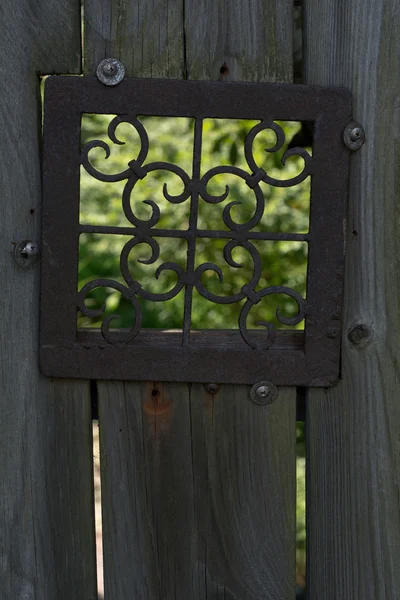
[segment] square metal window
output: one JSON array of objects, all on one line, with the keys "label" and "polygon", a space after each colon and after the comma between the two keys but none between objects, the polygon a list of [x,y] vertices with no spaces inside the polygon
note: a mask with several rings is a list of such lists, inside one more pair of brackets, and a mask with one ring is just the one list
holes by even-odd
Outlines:
[{"label": "square metal window", "polygon": [[[339,378],[342,290],[344,259],[344,219],[348,180],[349,152],[341,138],[351,115],[351,97],[347,90],[283,84],[181,81],[126,79],[116,87],[107,87],[92,77],[48,77],[45,87],[43,183],[44,187],[41,286],[41,331],[40,362],[42,372],[47,376],[108,379],[234,383],[253,383],[260,380],[269,380],[277,385],[332,386]],[[139,152],[129,160],[123,172],[105,175],[92,166],[89,155],[92,148],[101,148],[108,154],[108,146],[102,141],[91,140],[81,148],[81,120],[84,113],[115,115],[108,129],[110,143],[120,144],[116,130],[120,123],[127,122],[135,127],[141,142]],[[309,232],[305,233],[275,232],[257,228],[266,206],[260,184],[283,187],[292,186],[309,177],[311,181]],[[300,241],[308,244],[307,298],[290,288],[281,286],[258,286],[261,276],[260,253],[255,244],[264,241]],[[272,130],[277,140],[266,152],[277,152],[284,144],[284,133],[277,121],[300,121],[313,125],[312,154],[303,148],[291,148],[282,159],[300,155],[304,162],[303,172],[288,180],[277,180],[255,162],[252,150],[254,140],[261,131]],[[148,162],[148,136],[138,115],[194,119],[192,172],[188,172],[173,163]],[[247,169],[217,164],[202,175],[200,168],[204,119],[245,119],[258,121],[245,138],[244,147]],[[181,179],[183,192],[174,195],[164,186],[163,196],[170,203],[188,203],[188,227],[159,228],[160,211],[156,201],[151,203],[150,219],[139,219],[132,208],[131,195],[136,185],[156,169],[171,171]],[[80,223],[80,166],[99,181],[124,181],[121,208],[129,223],[126,227]],[[80,234],[100,234],[127,236],[120,258],[121,280],[95,279],[77,291]],[[158,275],[169,269],[176,274],[176,286],[157,294],[150,293],[132,275],[127,262],[130,250],[138,244],[147,244],[153,263],[159,251],[158,238],[177,239],[187,244],[186,265],[176,265],[173,255],[158,268]],[[241,248],[248,252],[253,262],[252,276],[237,292],[227,298],[206,289],[202,277],[207,270],[221,276],[220,265],[211,263],[196,264],[196,247],[200,240],[216,240],[223,245],[223,259],[235,268],[234,249]],[[234,203],[225,202],[223,212],[224,229],[202,229],[199,225],[199,202],[222,204],[229,194],[213,195],[207,186],[214,176],[227,173],[240,177],[254,197],[254,213],[246,222],[236,223],[232,210]],[[96,286],[115,289],[132,304],[132,327],[128,331],[112,330],[112,317],[104,317],[101,330],[77,330],[77,310],[90,315],[90,310],[85,304],[86,295]],[[193,330],[191,323],[192,300],[194,291],[212,304],[241,303],[237,330]],[[247,323],[250,311],[265,297],[274,294],[287,295],[297,304],[297,314],[288,318],[278,311],[278,320],[289,327],[305,320],[305,331],[279,331],[266,322],[259,330],[251,330]],[[185,294],[182,331],[145,329],[141,327],[141,300],[160,303],[179,293]]]}]

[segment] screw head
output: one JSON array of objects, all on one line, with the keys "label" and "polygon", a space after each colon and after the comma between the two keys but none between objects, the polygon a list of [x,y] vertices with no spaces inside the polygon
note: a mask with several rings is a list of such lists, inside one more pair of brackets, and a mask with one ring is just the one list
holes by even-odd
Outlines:
[{"label": "screw head", "polygon": [[35,256],[38,252],[38,247],[36,243],[34,242],[28,242],[24,248],[22,250],[21,254],[24,255],[24,253],[27,257],[30,256]]},{"label": "screw head", "polygon": [[98,65],[96,73],[99,80],[104,84],[110,86],[114,86],[120,83],[123,79],[125,75],[125,70],[124,66],[121,62],[116,59],[112,58],[107,58],[102,61]]},{"label": "screw head", "polygon": [[218,384],[214,383],[209,383],[204,386],[206,391],[210,394],[214,395],[215,394],[219,391],[219,388]]},{"label": "screw head", "polygon": [[360,124],[356,122],[353,122],[346,126],[343,135],[343,140],[347,148],[353,151],[357,150],[364,144],[365,140],[365,134],[364,130]]},{"label": "screw head", "polygon": [[102,69],[105,76],[110,77],[114,75],[116,71],[116,69],[114,65],[112,63],[108,62],[104,64]]},{"label": "screw head", "polygon": [[34,261],[38,255],[39,251],[38,245],[34,242],[29,240],[23,240],[16,245],[14,249],[14,258],[18,265],[22,267],[27,267],[31,265]]},{"label": "screw head", "polygon": [[258,398],[264,398],[268,396],[268,388],[264,385],[262,385],[258,387],[255,392]]},{"label": "screw head", "polygon": [[352,141],[356,141],[361,137],[362,133],[362,131],[360,127],[356,127],[352,129],[350,133],[350,138]]},{"label": "screw head", "polygon": [[250,393],[250,397],[254,403],[263,405],[272,403],[276,398],[278,394],[278,391],[275,385],[270,382],[266,381],[262,381],[252,386]]}]

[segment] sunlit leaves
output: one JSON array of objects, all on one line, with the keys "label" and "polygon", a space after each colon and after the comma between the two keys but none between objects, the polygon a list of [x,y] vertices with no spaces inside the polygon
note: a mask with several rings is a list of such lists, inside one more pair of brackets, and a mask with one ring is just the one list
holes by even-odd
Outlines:
[{"label": "sunlit leaves", "polygon": [[[156,202],[162,215],[156,226],[166,229],[186,229],[188,224],[190,198],[179,204],[169,203],[163,196],[163,184],[167,184],[169,193],[176,194],[182,192],[182,182],[179,177],[164,170],[157,170],[150,173],[136,185],[131,194],[131,209],[139,219],[147,219],[151,213],[151,207],[144,200]],[[193,121],[189,119],[150,117],[139,117],[149,136],[149,153],[145,162],[164,161],[176,164],[192,176],[193,146]],[[295,187],[279,188],[261,184],[265,200],[265,209],[261,223],[255,227],[255,231],[292,232],[304,232],[308,231],[309,178]],[[256,121],[206,119],[203,123],[203,134],[201,174],[218,165],[233,165],[248,171],[244,153],[244,140]],[[306,291],[307,244],[295,242],[264,242],[255,244],[262,258],[262,274],[259,287],[284,285],[294,289],[305,297]],[[82,121],[82,143],[95,139],[104,140],[110,147],[110,156],[106,161],[102,149],[92,150],[94,166],[108,172],[122,172],[139,151],[139,138],[133,126],[122,122],[116,129],[116,135],[123,144],[115,144],[107,137],[107,128],[113,115],[84,115]],[[81,177],[81,209],[80,220],[83,224],[130,226],[121,207],[121,197],[125,181],[112,183],[98,181],[82,170]],[[227,229],[222,219],[222,210],[229,202],[238,202],[231,210],[232,219],[239,223],[249,221],[255,210],[254,192],[238,177],[233,175],[222,175],[209,182],[210,193],[222,193],[229,184],[229,196],[219,204],[211,204],[199,199],[199,226],[203,229]],[[81,235],[80,252],[79,289],[90,279],[104,277],[121,280],[119,261],[120,244],[114,235]],[[242,267],[234,268],[226,264],[223,257],[223,247],[228,241],[202,239],[197,240],[196,265],[208,262],[217,264],[225,274],[222,283],[212,271],[202,274],[202,283],[219,296],[233,294],[251,279],[252,261],[244,256]],[[286,138],[285,145],[277,152],[265,152],[276,143],[276,134],[270,130],[261,131],[254,140],[253,153],[256,163],[272,177],[278,179],[293,177],[301,171],[304,163],[301,158],[291,157],[283,167],[281,160],[288,145],[300,127],[300,123],[280,123]],[[196,328],[236,328],[240,305],[228,304],[220,305],[212,303],[195,293],[193,301],[192,326]],[[183,292],[166,303],[141,301],[145,327],[180,327],[182,322]],[[161,259],[154,265],[144,265],[132,258],[131,267],[132,276],[149,289],[163,287],[168,290],[173,283],[174,273],[164,271],[158,282],[153,275]],[[274,300],[270,298],[254,309],[254,323],[258,320],[270,320],[276,324],[275,312],[280,300],[282,314],[292,314],[291,300],[282,298]],[[173,261],[185,267],[187,243],[176,244],[176,240],[163,239],[162,246],[162,261]],[[131,305],[112,289],[107,308],[121,315],[119,326],[130,327]],[[99,326],[99,322],[90,322],[86,319],[79,324]],[[245,256],[247,251],[236,249]]]}]

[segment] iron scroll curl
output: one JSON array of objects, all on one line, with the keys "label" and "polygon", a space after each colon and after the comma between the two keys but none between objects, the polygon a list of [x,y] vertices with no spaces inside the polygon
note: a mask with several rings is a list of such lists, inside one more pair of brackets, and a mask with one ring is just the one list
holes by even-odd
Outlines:
[{"label": "iron scroll curl", "polygon": [[[201,176],[191,176],[179,166],[168,162],[146,162],[149,149],[149,139],[144,125],[135,115],[127,115],[116,116],[109,124],[108,136],[113,144],[124,145],[123,141],[117,137],[117,128],[122,123],[130,123],[136,131],[140,142],[138,153],[127,164],[127,168],[116,174],[104,173],[94,167],[90,160],[90,152],[96,148],[103,149],[106,161],[111,155],[110,145],[101,140],[92,140],[86,143],[81,152],[81,163],[89,175],[103,182],[126,181],[121,198],[121,209],[132,227],[132,234],[122,249],[120,256],[120,270],[126,285],[110,279],[95,279],[86,284],[78,293],[78,309],[87,317],[98,317],[105,313],[106,305],[95,311],[86,307],[85,300],[94,288],[105,287],[114,289],[131,302],[134,315],[132,327],[128,332],[117,334],[110,329],[110,322],[119,315],[107,315],[102,322],[101,332],[106,342],[112,344],[127,344],[133,341],[141,330],[142,316],[139,299],[155,302],[163,302],[176,296],[185,288],[185,314],[189,315],[185,326],[190,329],[191,298],[194,289],[209,302],[223,305],[242,302],[238,323],[238,328],[244,342],[252,349],[267,350],[275,341],[275,325],[266,321],[258,321],[257,325],[265,327],[267,335],[261,340],[252,334],[247,325],[247,320],[251,309],[268,296],[275,295],[286,296],[296,303],[297,311],[294,317],[285,317],[278,306],[276,313],[277,320],[284,325],[291,326],[298,324],[306,317],[306,300],[293,289],[283,286],[270,286],[260,289],[260,280],[262,276],[262,263],[259,251],[252,242],[252,231],[262,220],[266,202],[260,183],[278,187],[287,187],[296,185],[312,174],[313,160],[309,153],[301,148],[293,148],[284,153],[281,160],[283,166],[289,157],[298,156],[304,160],[303,170],[297,176],[284,180],[275,179],[256,163],[253,153],[254,140],[259,133],[270,129],[275,133],[276,143],[264,150],[269,153],[280,151],[285,141],[285,135],[281,126],[272,120],[264,119],[250,130],[244,141],[244,154],[249,170],[227,165],[213,167]],[[151,214],[145,219],[138,218],[134,211],[132,201],[136,184],[154,171],[168,171],[177,176],[181,182],[182,190],[176,195],[170,193],[165,182],[162,190],[163,196],[170,204],[190,203],[190,224],[187,230],[164,230],[164,235],[188,240],[188,253],[186,268],[173,261],[167,261],[159,265],[155,273],[157,280],[165,271],[174,272],[176,280],[171,289],[158,294],[145,289],[143,283],[134,278],[130,260],[130,252],[139,244],[148,245],[150,252],[149,257],[137,259],[140,263],[147,265],[154,264],[160,257],[159,243],[155,238],[161,235],[156,226],[160,223],[161,214],[158,203],[151,199],[143,200],[151,209]],[[239,223],[233,217],[232,208],[241,204],[241,200],[227,202],[222,211],[222,218],[226,231],[209,230],[200,232],[203,237],[227,239],[223,252],[224,261],[231,267],[238,269],[244,266],[233,258],[233,251],[240,247],[250,255],[252,268],[248,283],[232,295],[219,295],[208,290],[204,283],[203,273],[210,271],[215,273],[221,286],[224,282],[223,271],[219,265],[209,262],[194,267],[195,242],[198,237],[197,216],[199,198],[209,204],[219,204],[227,201],[230,191],[229,184],[219,196],[208,191],[210,182],[217,175],[237,177],[245,183],[254,195],[254,211],[247,221]],[[189,336],[182,335],[184,340],[188,340]]]}]

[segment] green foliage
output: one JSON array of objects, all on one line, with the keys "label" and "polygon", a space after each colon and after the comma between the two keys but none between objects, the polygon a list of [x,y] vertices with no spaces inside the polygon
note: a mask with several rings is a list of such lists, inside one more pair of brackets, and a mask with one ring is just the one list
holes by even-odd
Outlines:
[{"label": "green foliage", "polygon": [[[137,183],[131,195],[131,205],[136,217],[145,220],[150,217],[152,209],[144,200],[154,200],[162,212],[157,228],[188,228],[190,198],[178,205],[168,202],[162,194],[165,183],[170,194],[179,194],[184,188],[179,176],[164,170],[155,170]],[[149,137],[149,152],[146,162],[161,161],[172,162],[191,174],[193,147],[193,120],[183,118],[141,117]],[[258,289],[272,285],[287,285],[305,296],[307,245],[301,242],[271,241],[258,241],[254,243],[262,258],[262,275]],[[232,165],[249,171],[244,154],[244,140],[255,121],[206,119],[203,124],[202,174],[217,165]],[[304,232],[308,230],[309,179],[293,188],[277,188],[262,184],[266,205],[262,222],[253,230],[281,232]],[[84,115],[82,121],[82,144],[94,139],[101,139],[110,145],[110,159],[104,160],[104,149],[92,149],[90,159],[94,167],[105,173],[115,173],[125,170],[128,161],[137,156],[139,149],[139,137],[132,125],[123,123],[118,126],[117,135],[124,145],[112,144],[107,136],[107,127],[113,115]],[[246,250],[240,247],[233,250],[233,259],[244,266],[235,268],[227,264],[223,256],[224,240],[202,238],[198,240],[196,250],[196,266],[206,262],[216,263],[222,270],[224,278],[221,284],[216,273],[207,270],[202,276],[203,285],[215,294],[226,295],[237,293],[249,280],[252,270],[252,258]],[[130,226],[121,208],[121,198],[125,181],[113,183],[100,182],[81,169],[81,224]],[[221,195],[229,185],[229,195],[223,203],[211,204],[199,199],[199,226],[203,229],[227,229],[222,219],[223,207],[234,200],[241,202],[231,210],[231,217],[239,223],[246,222],[255,212],[255,194],[240,177],[229,174],[215,176],[208,184],[207,192]],[[119,254],[130,237],[99,234],[82,234],[80,240],[79,288],[92,279],[103,277],[123,282],[119,269]],[[173,287],[178,277],[173,271],[164,271],[157,280],[154,273],[162,262],[173,261],[185,268],[187,247],[185,241],[167,238],[157,238],[161,250],[159,259],[151,265],[144,265],[137,260],[149,258],[151,251],[147,243],[138,244],[129,254],[129,266],[133,276],[150,292],[165,291]],[[192,328],[235,328],[242,303],[218,305],[206,300],[195,291],[193,299]],[[258,134],[253,145],[253,153],[257,164],[276,179],[288,179],[302,170],[303,160],[291,157],[283,168],[281,159],[287,145],[278,152],[269,153],[264,150],[275,144],[275,134],[270,131]],[[182,327],[184,290],[177,297],[165,303],[141,302],[144,327],[178,328]],[[85,303],[91,308],[98,308],[107,299],[107,314],[120,314],[120,319],[113,321],[113,327],[128,327],[132,319],[132,306],[117,291],[98,289],[92,291]],[[283,314],[290,316],[296,312],[295,302],[286,296],[268,296],[249,312],[248,326],[255,327],[258,320],[272,321],[278,327],[283,327],[274,316],[279,305]],[[299,129],[299,123],[281,123],[289,142]],[[79,316],[79,326],[99,326],[100,321]]]},{"label": "green foliage", "polygon": [[306,537],[306,469],[305,446],[305,428],[303,422],[297,422],[297,450],[296,473],[296,485],[297,489],[296,498],[296,573],[297,585],[303,588],[305,585]]}]

